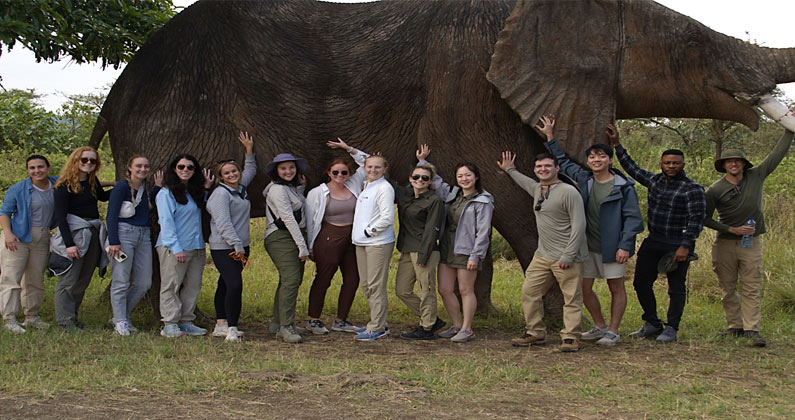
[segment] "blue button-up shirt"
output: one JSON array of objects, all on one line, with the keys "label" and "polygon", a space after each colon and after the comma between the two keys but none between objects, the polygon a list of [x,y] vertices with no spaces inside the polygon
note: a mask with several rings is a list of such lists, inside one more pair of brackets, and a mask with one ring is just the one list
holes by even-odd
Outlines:
[{"label": "blue button-up shirt", "polygon": [[[31,202],[31,196],[34,188],[31,178],[29,177],[9,187],[4,197],[2,205],[0,208],[0,214],[7,216],[11,219],[11,229],[21,242],[28,243],[32,242],[31,225],[32,211],[30,206]],[[59,177],[51,176],[48,178],[53,186]],[[54,219],[48,222],[50,229],[55,226]]]},{"label": "blue button-up shirt", "polygon": [[178,204],[172,193],[167,187],[163,187],[156,197],[156,203],[161,231],[156,242],[156,247],[165,246],[174,254],[189,250],[205,249],[205,245],[202,234],[201,217],[201,212],[192,197],[186,193],[188,201],[185,205]]}]

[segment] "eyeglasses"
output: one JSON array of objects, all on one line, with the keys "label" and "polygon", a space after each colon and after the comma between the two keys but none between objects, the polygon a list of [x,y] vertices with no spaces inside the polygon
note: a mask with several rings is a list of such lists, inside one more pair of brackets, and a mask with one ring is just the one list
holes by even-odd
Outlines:
[{"label": "eyeglasses", "polygon": [[430,177],[427,175],[422,175],[416,174],[411,176],[411,179],[416,181],[417,180],[421,179],[426,182],[430,180]]},{"label": "eyeglasses", "polygon": [[534,209],[536,211],[540,211],[542,206],[542,204],[545,200],[545,199],[544,195],[540,195]]},{"label": "eyeglasses", "polygon": [[82,164],[95,164],[99,161],[95,158],[91,158],[82,157],[81,156],[80,161]]},{"label": "eyeglasses", "polygon": [[192,171],[196,168],[194,167],[196,166],[192,165],[179,164],[175,167],[179,170],[185,170]]},{"label": "eyeglasses", "polygon": [[237,252],[233,250],[228,253],[228,255],[232,260],[241,262],[242,268],[246,268],[245,267],[248,261],[248,257],[244,254],[242,256],[238,256]]},{"label": "eyeglasses", "polygon": [[333,170],[331,171],[332,175],[336,176],[340,174],[341,174],[344,176],[349,174],[349,171],[345,170],[340,171],[338,170]]}]

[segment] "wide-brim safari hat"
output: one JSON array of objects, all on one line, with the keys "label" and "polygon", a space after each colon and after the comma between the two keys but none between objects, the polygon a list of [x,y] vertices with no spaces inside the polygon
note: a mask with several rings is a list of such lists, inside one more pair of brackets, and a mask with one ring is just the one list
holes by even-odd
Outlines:
[{"label": "wide-brim safari hat", "polygon": [[714,164],[716,171],[721,173],[725,173],[726,171],[724,166],[724,162],[729,159],[733,159],[734,158],[743,160],[745,163],[745,170],[754,166],[750,161],[746,159],[742,151],[735,149],[727,149],[722,152],[720,158],[716,160]]},{"label": "wide-brim safari hat", "polygon": [[297,169],[299,173],[305,173],[307,168],[307,162],[305,159],[296,157],[289,153],[282,153],[275,156],[271,162],[266,165],[265,172],[270,176],[274,172],[278,164],[283,162],[294,161],[296,165]]}]

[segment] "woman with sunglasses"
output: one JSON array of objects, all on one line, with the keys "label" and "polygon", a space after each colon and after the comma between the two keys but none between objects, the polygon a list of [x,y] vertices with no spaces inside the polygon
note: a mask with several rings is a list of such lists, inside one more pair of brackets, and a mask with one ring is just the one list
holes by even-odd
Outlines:
[{"label": "woman with sunglasses", "polygon": [[[489,247],[493,206],[493,196],[482,188],[479,170],[473,163],[463,162],[455,166],[456,186],[451,186],[443,181],[437,174],[434,178],[434,186],[446,205],[444,228],[440,236],[440,250],[441,258],[438,269],[439,293],[453,324],[449,329],[439,333],[439,337],[450,338],[453,342],[462,343],[476,338],[472,328],[472,323],[477,306],[477,301],[474,291],[474,285],[478,272],[481,268],[481,260],[485,258]],[[429,150],[425,149],[417,156],[421,164],[425,162]],[[456,280],[461,298],[460,304],[455,292]]]},{"label": "woman with sunglasses", "polygon": [[[342,283],[338,299],[337,315],[332,325],[332,330],[355,333],[358,328],[347,320],[359,283],[359,277],[356,260],[356,253],[351,237],[356,202],[365,176],[364,170],[361,166],[352,175],[348,165],[344,160],[337,158],[330,163],[327,170],[328,182],[319,185],[308,193],[306,210],[307,220],[308,244],[310,255],[316,265],[316,275],[309,293],[308,330],[317,335],[329,333],[325,325],[320,319],[327,290],[335,273],[340,269],[342,276]],[[348,149],[347,143],[338,138],[336,142],[332,141],[327,142],[328,147]]]},{"label": "woman with sunglasses", "polygon": [[272,180],[263,191],[266,204],[266,216],[268,221],[265,236],[265,247],[279,274],[279,283],[275,293],[271,329],[280,338],[289,343],[299,343],[303,340],[295,326],[295,310],[298,291],[303,275],[305,262],[309,255],[305,237],[306,222],[303,174],[306,170],[307,164],[305,159],[296,157],[288,153],[283,153],[276,156],[266,167],[266,173]]},{"label": "woman with sunglasses", "polygon": [[[29,177],[11,186],[5,194],[0,212],[0,225],[2,229],[0,236],[0,260],[2,264],[2,273],[0,277],[0,314],[3,318],[5,328],[14,333],[24,333],[26,328],[46,329],[50,326],[39,317],[38,311],[42,304],[44,292],[44,274],[49,256],[50,238],[50,228],[54,227],[52,218],[54,209],[53,184],[57,181],[57,177],[49,176],[50,164],[46,157],[39,155],[32,155],[26,159],[26,167]],[[16,318],[20,302],[25,316],[24,322],[20,325]]]},{"label": "woman with sunglasses", "polygon": [[245,149],[245,160],[243,169],[233,160],[223,161],[216,165],[215,174],[217,185],[207,202],[207,210],[211,217],[209,244],[213,261],[219,272],[218,285],[214,300],[217,320],[212,336],[225,337],[225,341],[238,341],[242,333],[237,327],[242,305],[242,272],[249,256],[250,232],[250,202],[247,195],[246,188],[256,175],[256,163],[253,151],[253,141],[247,132],[240,132],[238,139]]},{"label": "woman with sunglasses", "polygon": [[54,299],[56,318],[59,328],[69,331],[84,326],[77,320],[77,314],[96,267],[103,266],[107,263],[101,244],[105,241],[99,235],[105,233],[98,209],[98,201],[108,201],[110,194],[103,189],[97,176],[102,164],[97,149],[87,147],[80,147],[71,153],[61,172],[60,177],[53,187],[54,209],[54,217],[58,228],[51,248],[55,254],[64,256],[71,261],[71,267],[60,274],[56,286]]},{"label": "woman with sunglasses", "polygon": [[364,282],[362,289],[365,294],[370,310],[370,321],[367,325],[356,330],[357,335],[352,338],[357,341],[368,342],[384,338],[391,333],[387,325],[388,300],[387,287],[389,264],[396,238],[393,230],[395,193],[393,188],[384,176],[388,167],[388,163],[385,158],[379,155],[371,156],[349,146],[338,139],[338,142],[329,142],[328,147],[345,149],[360,166],[364,166],[365,179],[361,186],[357,186],[361,191],[357,198],[352,228],[352,242],[356,247],[357,266],[360,280]]},{"label": "woman with sunglasses", "polygon": [[172,160],[165,172],[164,179],[164,186],[156,196],[156,203],[161,231],[156,242],[156,248],[160,264],[161,285],[160,294],[160,310],[164,326],[161,332],[162,336],[172,338],[188,335],[198,336],[206,334],[206,330],[193,324],[195,307],[202,286],[202,274],[205,261],[205,245],[202,233],[201,210],[205,203],[206,191],[212,184],[214,178],[208,169],[202,170],[196,158],[188,154],[181,154]]},{"label": "woman with sunglasses", "polygon": [[117,334],[125,336],[137,330],[130,320],[130,314],[140,300],[150,288],[152,276],[152,253],[150,227],[150,211],[163,182],[163,173],[159,170],[154,177],[154,186],[147,181],[151,171],[150,161],[142,155],[133,155],[128,161],[126,179],[119,181],[111,192],[107,213],[108,243],[107,252],[111,260],[112,279],[110,289],[110,297],[113,314],[114,329]]}]

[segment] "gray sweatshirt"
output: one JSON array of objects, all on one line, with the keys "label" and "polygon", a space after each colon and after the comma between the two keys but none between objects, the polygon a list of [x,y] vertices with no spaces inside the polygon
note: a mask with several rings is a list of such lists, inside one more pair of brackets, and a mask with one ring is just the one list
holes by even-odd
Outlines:
[{"label": "gray sweatshirt", "polygon": [[206,208],[211,217],[209,244],[211,250],[223,250],[233,248],[238,252],[243,252],[245,247],[250,244],[250,232],[249,228],[250,216],[250,201],[244,196],[246,187],[256,175],[256,166],[255,155],[246,155],[243,171],[237,191],[222,183],[218,185],[209,198],[206,204]]}]

